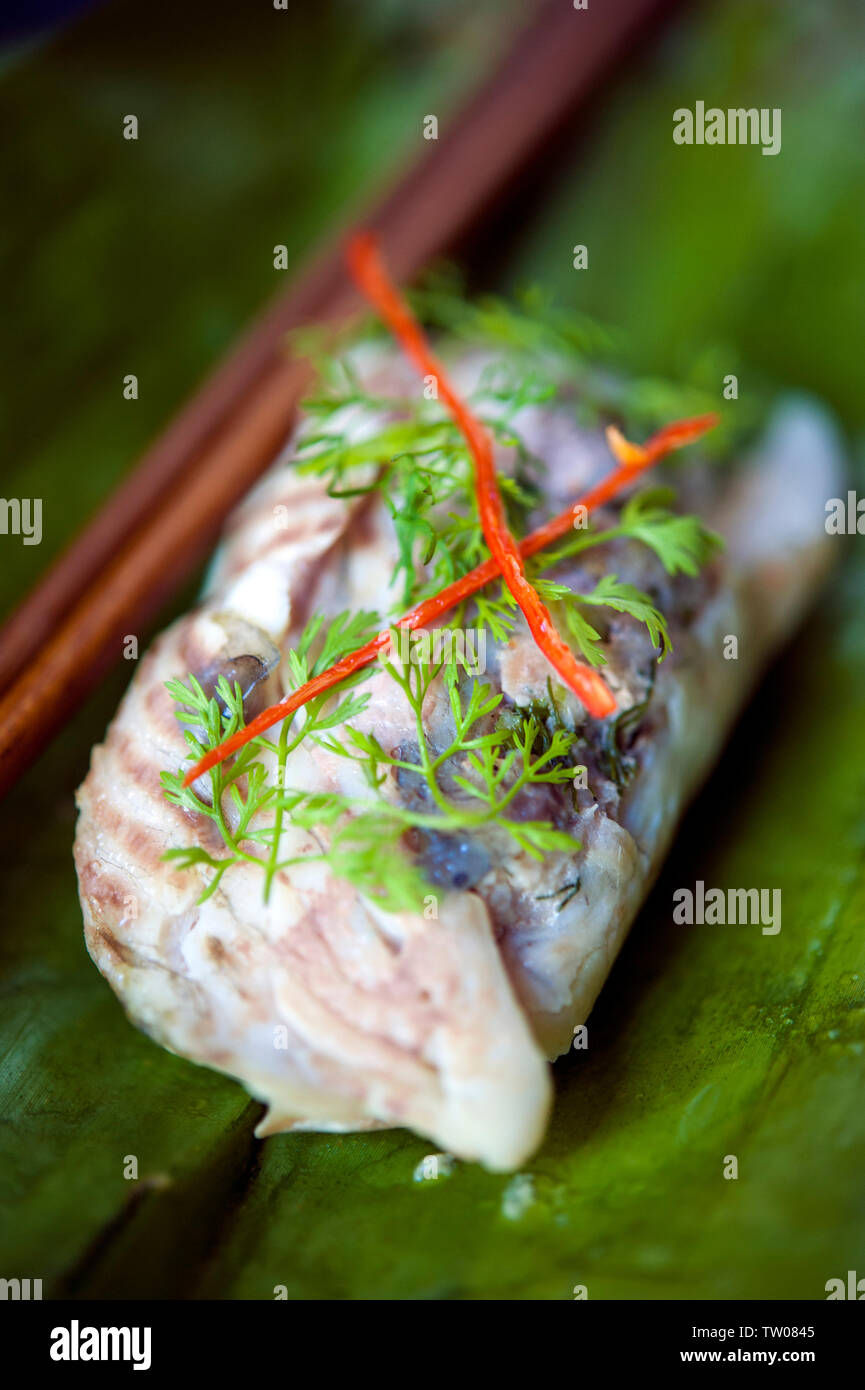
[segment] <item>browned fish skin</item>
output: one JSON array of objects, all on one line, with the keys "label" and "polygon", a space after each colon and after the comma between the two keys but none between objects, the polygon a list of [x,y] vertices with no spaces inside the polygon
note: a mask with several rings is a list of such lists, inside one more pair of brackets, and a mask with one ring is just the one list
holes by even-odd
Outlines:
[{"label": "browned fish skin", "polygon": [[[702,578],[671,581],[643,549],[622,541],[562,573],[575,589],[592,587],[597,566],[660,595],[676,651],[658,668],[644,630],[624,616],[609,624],[609,677],[623,710],[648,698],[648,708],[623,755],[632,760],[631,781],[619,786],[599,730],[562,691],[560,713],[581,734],[590,790],[577,793],[534,789],[516,813],[550,819],[577,834],[583,849],[535,863],[499,831],[469,840],[430,836],[415,845],[430,874],[438,915],[385,913],[315,860],[280,875],[265,905],[260,870],[247,865],[231,868],[214,896],[199,906],[202,875],[161,862],[165,849],[191,844],[220,849],[214,825],[166,802],[158,774],[179,767],[185,752],[164,681],[248,657],[267,667],[273,645],[288,651],[313,611],[390,610],[396,554],[390,519],[380,502],[328,498],[322,483],[277,463],[233,517],[201,607],[166,631],[143,660],[79,794],[80,817],[75,849],[88,949],[136,1022],[168,1048],[241,1078],[271,1108],[261,1131],[399,1124],[428,1135],[444,1150],[505,1170],[519,1165],[541,1141],[551,1098],[546,1057],[567,1049],[575,1026],[584,1021],[668,846],[683,807],[716,756],[731,720],[765,661],[795,622],[826,565],[824,502],[836,486],[838,455],[828,425],[809,407],[792,405],[780,419],[764,459],[711,498],[709,522],[725,529],[729,552]],[[550,507],[562,507],[609,465],[602,437],[578,430],[567,417],[531,409],[518,424],[549,466],[546,488]],[[488,644],[488,681],[515,706],[546,698],[549,666],[520,626],[508,644]],[[414,734],[402,695],[385,672],[376,672],[365,687],[373,698],[356,723],[390,749],[411,743]],[[319,747],[302,745],[291,758],[293,786],[364,792],[358,768]],[[425,727],[432,745],[445,737],[450,716],[445,699],[429,699]],[[315,852],[319,833],[285,829],[285,854]],[[739,661],[724,661],[721,642],[728,633],[739,635]],[[407,799],[419,793],[394,779],[389,793]]]}]

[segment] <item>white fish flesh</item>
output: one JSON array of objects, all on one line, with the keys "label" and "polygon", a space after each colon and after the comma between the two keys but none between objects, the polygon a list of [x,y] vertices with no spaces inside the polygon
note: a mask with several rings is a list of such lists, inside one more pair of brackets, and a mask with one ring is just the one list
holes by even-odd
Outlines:
[{"label": "white fish flesh", "polygon": [[[267,903],[256,866],[233,866],[212,898],[198,904],[205,878],[162,859],[168,848],[196,843],[215,853],[220,843],[212,822],[166,802],[159,773],[180,768],[186,753],[165,680],[225,673],[261,704],[281,694],[280,662],[315,611],[392,610],[395,544],[390,516],[379,498],[331,498],[319,478],[299,475],[281,458],[233,515],[200,605],[162,634],[142,661],[79,793],[75,856],[89,952],[136,1023],[173,1052],[238,1077],[269,1109],[259,1131],[408,1126],[451,1154],[506,1171],[522,1164],[543,1137],[551,1100],[550,1059],[565,1051],[587,1016],[664,857],[684,808],[718,756],[731,724],[769,658],[792,630],[820,584],[832,551],[823,525],[825,502],[839,488],[840,454],[831,425],[815,405],[791,398],[776,414],[757,454],[733,472],[683,464],[687,506],[725,536],[728,548],[699,578],[669,578],[655,557],[632,542],[616,542],[564,564],[554,575],[580,590],[609,570],[653,593],[668,618],[675,651],[659,666],[645,630],[628,616],[614,617],[605,636],[608,678],[621,710],[643,711],[619,742],[562,692],[563,717],[580,733],[589,789],[529,788],[514,814],[548,819],[574,833],[583,848],[536,861],[499,837],[422,836],[415,849],[439,899],[438,916],[386,912],[313,858],[279,874]],[[561,510],[611,466],[604,438],[554,411],[531,406],[519,421],[523,437],[545,461],[548,512]],[[486,681],[520,707],[545,697],[550,668],[520,623],[510,642],[488,645]],[[411,742],[414,727],[398,687],[378,669],[363,688],[373,696],[356,721],[389,750]],[[351,762],[303,743],[291,759],[292,786],[357,793],[361,774]],[[287,824],[283,854],[313,855],[320,836]],[[444,693],[425,710],[431,742],[444,733],[449,716]],[[724,638],[738,636],[738,660],[724,659]],[[395,785],[394,794],[412,797],[417,789]]]}]

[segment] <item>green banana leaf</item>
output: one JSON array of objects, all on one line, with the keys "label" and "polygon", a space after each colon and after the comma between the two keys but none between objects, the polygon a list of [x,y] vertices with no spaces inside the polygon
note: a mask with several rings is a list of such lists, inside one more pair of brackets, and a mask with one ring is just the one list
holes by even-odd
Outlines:
[{"label": "green banana leaf", "polygon": [[[865,1269],[865,1105],[865,728],[865,560],[860,539],[838,540],[839,571],[804,629],[768,677],[695,806],[589,1020],[589,1047],[556,1064],[556,1108],[545,1144],[520,1175],[494,1175],[460,1162],[434,1180],[419,1176],[431,1146],[409,1134],[253,1136],[261,1109],[233,1082],[170,1055],[134,1030],[85,953],[72,863],[73,792],[129,675],[118,670],[0,807],[0,1190],[2,1275],[43,1278],[46,1296],[224,1298],[571,1299],[581,1284],[591,1298],[824,1298],[826,1280]],[[20,136],[3,161],[20,160],[26,191],[5,229],[10,264],[32,243],[36,266],[14,285],[13,341],[3,348],[3,378],[14,383],[2,422],[16,471],[4,490],[42,497],[55,514],[42,548],[12,551],[3,537],[2,598],[11,604],[272,286],[267,268],[251,269],[249,248],[292,239],[297,254],[416,139],[405,132],[420,110],[446,110],[477,67],[477,51],[432,31],[426,61],[411,67],[406,50],[418,36],[401,12],[380,3],[361,24],[357,6],[331,5],[275,56],[271,29],[230,30],[232,7],[208,7],[194,64],[119,42],[116,5],[99,11],[44,49],[22,55],[0,80],[0,105]],[[865,313],[850,267],[862,264],[865,154],[847,124],[865,105],[865,88],[854,61],[863,20],[855,4],[801,5],[791,15],[765,0],[734,0],[684,21],[603,114],[590,158],[572,166],[545,194],[497,277],[515,284],[533,280],[622,327],[625,354],[644,370],[713,373],[734,343],[753,373],[818,391],[833,404],[855,443],[862,426]],[[724,105],[783,105],[785,150],[774,162],[752,149],[717,151],[714,163],[671,145],[671,110],[702,95]],[[697,879],[716,886],[781,886],[783,929],[674,926],[671,892]],[[162,119],[158,156],[139,145],[134,175],[101,123],[130,108],[129,85]],[[26,346],[49,334],[51,392],[28,372]],[[291,134],[310,102],[323,121],[318,154]],[[282,189],[287,149],[299,165],[300,225],[286,230],[298,203]],[[66,151],[45,125],[63,72]],[[149,383],[132,411],[121,399],[119,380],[128,369]],[[146,294],[129,267],[146,249],[159,260]],[[574,241],[590,245],[590,272],[570,269]],[[134,229],[133,207],[154,208],[145,238]],[[169,149],[174,125],[183,126],[181,150]]]}]

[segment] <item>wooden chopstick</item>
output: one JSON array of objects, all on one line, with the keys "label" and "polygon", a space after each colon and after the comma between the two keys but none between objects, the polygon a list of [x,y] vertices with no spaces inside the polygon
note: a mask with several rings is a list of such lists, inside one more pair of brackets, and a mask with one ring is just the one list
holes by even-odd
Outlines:
[{"label": "wooden chopstick", "polygon": [[[198,394],[11,618],[0,637],[0,794],[7,790],[121,654],[123,637],[140,631],[207,552],[225,515],[274,458],[287,436],[309,375],[304,363],[289,360],[282,347],[287,330],[307,321],[343,322],[358,305],[342,267],[341,244],[334,244],[302,275],[296,285],[265,316]],[[454,124],[364,223],[378,231],[393,274],[404,280],[433,256],[452,250],[557,131],[644,27],[669,7],[668,0],[612,0],[577,12],[567,0],[550,0],[504,62]]]}]

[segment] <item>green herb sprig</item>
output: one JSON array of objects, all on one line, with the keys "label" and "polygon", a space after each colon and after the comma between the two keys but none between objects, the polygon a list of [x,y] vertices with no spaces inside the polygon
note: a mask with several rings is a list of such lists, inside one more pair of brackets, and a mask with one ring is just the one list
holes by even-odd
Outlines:
[{"label": "green herb sprig", "polygon": [[[417,778],[434,814],[407,813],[413,825],[453,833],[470,833],[494,823],[515,841],[518,847],[536,859],[553,850],[574,850],[580,847],[573,837],[543,822],[512,820],[505,814],[525,787],[543,784],[559,785],[571,783],[577,769],[569,755],[577,737],[562,727],[548,740],[540,740],[539,720],[530,716],[514,722],[500,718],[503,695],[474,680],[466,698],[462,692],[459,663],[427,663],[420,661],[402,667],[383,661],[383,668],[402,691],[413,716],[419,753],[417,761],[386,753],[374,735],[347,725],[345,745],[334,739],[317,739],[330,752],[362,764],[371,785],[381,785],[383,768],[399,769]],[[435,753],[430,747],[424,725],[423,705],[440,675],[444,682],[454,728],[453,736],[445,748]],[[444,770],[463,795],[459,802],[443,790],[439,778]]]},{"label": "green herb sprig", "polygon": [[[562,729],[536,751],[541,727],[533,717],[489,726],[504,697],[475,681],[464,700],[457,664],[410,663],[405,670],[385,661],[383,668],[404,693],[414,717],[419,751],[417,762],[388,755],[373,736],[347,723],[366,709],[368,695],[342,697],[358,678],[353,676],[338,690],[310,703],[301,729],[288,717],[275,740],[262,736],[250,741],[232,763],[210,769],[210,801],[183,785],[181,773],[161,774],[167,800],[216,823],[226,852],[219,856],[198,845],[170,850],[163,857],[186,869],[197,867],[211,871],[198,901],[211,897],[232,865],[251,863],[263,868],[265,901],[277,874],[295,864],[321,860],[387,911],[419,910],[430,888],[400,842],[406,831],[414,828],[466,834],[494,824],[536,860],[550,851],[580,848],[572,836],[541,821],[513,821],[504,814],[528,785],[568,783],[576,770],[569,756],[575,736]],[[390,768],[413,773],[423,781],[430,810],[420,812],[381,796],[373,800],[331,792],[310,793],[286,786],[289,757],[306,737],[332,753],[361,764],[370,788],[379,792]],[[215,696],[208,696],[192,676],[188,682],[168,682],[191,756],[196,759],[240,727],[244,718],[241,688],[220,678]],[[369,613],[350,617],[346,612],[324,629],[320,615],[311,620],[288,663],[295,686],[332,662],[370,629]],[[454,736],[446,750],[433,752],[424,733],[423,704],[440,674],[445,682],[454,724]],[[326,832],[329,843],[318,853],[280,857],[285,826]],[[438,779],[447,764],[461,800],[445,794]],[[341,725],[346,742],[339,742],[332,732]],[[266,751],[276,763],[273,770],[261,758]],[[311,663],[309,650],[319,644],[319,656]]]},{"label": "green herb sprig", "polygon": [[[508,813],[523,790],[533,784],[564,784],[574,777],[574,736],[557,717],[552,730],[533,714],[519,716],[502,706],[503,696],[476,681],[467,688],[465,674],[454,661],[441,666],[385,662],[384,669],[401,690],[415,725],[418,759],[398,757],[354,724],[370,698],[351,689],[371,674],[364,669],[282,721],[275,736],[252,739],[230,764],[220,763],[208,772],[210,796],[182,786],[181,774],[163,773],[166,797],[193,815],[209,817],[218,828],[224,854],[197,846],[170,850],[166,857],[184,868],[205,870],[204,900],[217,890],[230,867],[250,863],[263,869],[265,900],[282,869],[317,858],[388,910],[416,910],[428,884],[403,845],[404,832],[415,827],[465,835],[494,827],[532,857],[579,848],[573,837],[547,822],[514,820]],[[350,351],[333,353],[319,334],[306,335],[299,348],[315,359],[319,377],[318,395],[306,403],[307,422],[297,450],[299,468],[324,478],[331,496],[351,497],[376,492],[389,510],[398,548],[393,582],[401,609],[436,591],[475,566],[486,553],[474,498],[471,458],[461,433],[432,400],[378,395],[364,386]],[[607,411],[627,416],[641,394],[645,410],[654,393],[645,381],[631,392],[602,364],[611,342],[591,321],[556,311],[535,293],[518,309],[490,296],[472,305],[442,282],[429,284],[416,298],[425,317],[464,343],[505,351],[505,360],[486,364],[470,401],[501,447],[514,450],[513,465],[499,480],[511,526],[517,532],[541,499],[537,480],[543,466],[530,452],[515,427],[520,411],[546,402],[562,388],[585,419]],[[650,547],[669,574],[695,574],[720,542],[695,518],[674,513],[669,489],[650,489],[627,502],[613,527],[581,529],[556,550],[534,557],[526,568],[545,600],[559,607],[576,649],[596,667],[606,661],[603,639],[595,624],[605,607],[643,622],[661,661],[672,648],[667,621],[650,596],[609,572],[587,593],[576,592],[547,571],[593,547],[624,538]],[[213,697],[192,677],[168,683],[194,761],[245,726],[241,689],[221,679]],[[286,659],[288,685],[294,690],[365,642],[384,625],[377,614],[341,614],[329,624],[318,614]],[[291,757],[305,739],[360,765],[372,796],[365,798],[288,787]],[[505,642],[516,624],[516,603],[502,583],[476,595],[472,620]],[[439,679],[444,683],[454,733],[446,749],[432,749],[424,728],[424,705]],[[318,840],[320,853],[282,858],[287,827],[305,829]],[[349,436],[339,412],[361,406],[372,426],[364,439]],[[393,794],[398,773],[423,791],[411,808]],[[698,402],[664,398],[664,414],[694,413]]]}]

